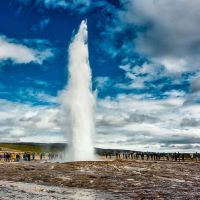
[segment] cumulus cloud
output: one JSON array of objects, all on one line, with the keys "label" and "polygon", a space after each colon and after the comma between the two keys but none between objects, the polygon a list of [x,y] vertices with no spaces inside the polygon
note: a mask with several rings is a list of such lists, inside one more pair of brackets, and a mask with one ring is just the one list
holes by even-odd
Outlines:
[{"label": "cumulus cloud", "polygon": [[[57,107],[37,106],[32,106],[32,105],[16,103],[1,99],[0,102],[1,102],[0,107],[1,108],[0,115],[0,125],[1,123],[0,130],[0,141],[3,142],[41,142],[41,141],[46,142],[59,142],[66,141],[62,134],[62,131],[58,122],[57,121],[57,116],[59,111]],[[46,139],[48,135],[50,137],[45,141],[44,138]]]},{"label": "cumulus cloud", "polygon": [[[180,94],[174,94],[170,95],[165,99],[147,99],[139,95],[124,95],[120,94],[116,99],[108,98],[99,101],[97,109],[97,131],[98,133],[97,146],[108,148],[126,148],[138,150],[172,151],[178,150],[183,151],[192,151],[199,148],[198,147],[200,140],[200,134],[198,126],[198,123],[200,107],[197,103],[196,105],[184,106],[185,96]],[[192,115],[194,119],[190,119]],[[173,148],[169,147],[173,144]],[[186,149],[186,145],[190,145]]]},{"label": "cumulus cloud", "polygon": [[108,89],[113,85],[114,81],[110,78],[106,76],[99,76],[95,78],[94,81],[93,85],[94,85],[96,96],[98,96],[98,94],[102,94],[102,92],[106,91]]},{"label": "cumulus cloud", "polygon": [[181,124],[181,126],[186,127],[199,127],[200,125],[200,120],[198,120],[194,118],[188,118],[190,119],[186,118],[183,118]]},{"label": "cumulus cloud", "polygon": [[199,93],[200,91],[200,76],[195,76],[197,77],[194,77],[191,81],[190,93],[194,94],[195,93]]},{"label": "cumulus cloud", "polygon": [[151,83],[151,82],[166,76],[166,72],[161,66],[153,64],[154,63],[143,63],[141,66],[137,65],[133,66],[130,64],[122,65],[118,67],[123,70],[125,74],[127,81],[122,83],[116,83],[115,87],[116,86],[118,88],[130,90],[135,89],[145,89],[147,84],[147,83]]},{"label": "cumulus cloud", "polygon": [[[18,95],[22,102],[23,101],[31,103],[41,103],[45,104],[44,103],[49,105],[49,104],[53,105],[57,105],[58,103],[57,99],[58,99],[57,97],[53,96],[50,95],[44,92],[45,91],[36,90],[32,88],[28,88],[26,89],[18,89],[20,90],[16,91],[17,97]],[[42,83],[43,85],[43,82]]]},{"label": "cumulus cloud", "polygon": [[[35,0],[34,3],[37,6],[43,6],[47,9],[57,9],[61,8],[66,9],[75,10],[79,12],[84,12],[90,7],[91,1],[92,0]],[[31,0],[25,0],[27,1],[22,0],[18,0],[21,4],[26,6],[27,5],[31,3],[33,4],[33,1]]]},{"label": "cumulus cloud", "polygon": [[[146,99],[141,95],[128,95],[122,94],[114,98],[108,97],[98,100],[96,110],[96,146],[103,148],[121,148],[137,150],[156,151],[192,151],[197,150],[200,145],[200,133],[199,128],[200,124],[198,119],[200,119],[200,107],[198,104],[192,105],[184,105],[185,97],[183,96],[176,97],[172,95],[165,99]],[[28,142],[38,142],[42,141],[49,142],[66,142],[67,138],[65,134],[68,130],[68,119],[62,109],[59,105],[38,106],[16,103],[0,99],[0,134],[1,142],[9,141]]]},{"label": "cumulus cloud", "polygon": [[192,105],[196,103],[199,103],[200,101],[200,77],[198,73],[197,74],[197,75],[191,78],[190,81],[190,87],[188,92],[187,97],[184,103],[187,105],[191,105],[190,104]]},{"label": "cumulus cloud", "polygon": [[199,49],[200,38],[199,34],[200,30],[200,15],[199,11],[200,3],[198,0],[193,0],[189,1],[185,0],[177,0],[172,2],[169,0],[158,1],[150,0],[142,0],[138,1],[134,0],[130,0],[126,1],[121,1],[125,8],[125,10],[120,13],[121,19],[124,23],[138,27],[137,36],[134,41],[135,45],[135,50],[141,54],[146,56],[155,62],[162,64],[171,72],[178,72],[189,71],[194,70],[199,68],[199,57],[200,47]]},{"label": "cumulus cloud", "polygon": [[0,61],[4,62],[5,61],[11,61],[15,64],[26,64],[31,62],[39,64],[42,64],[44,60],[48,59],[48,58],[53,56],[53,54],[50,48],[45,49],[41,50],[35,49],[28,46],[13,39],[10,39],[6,37],[1,35],[0,38]]}]

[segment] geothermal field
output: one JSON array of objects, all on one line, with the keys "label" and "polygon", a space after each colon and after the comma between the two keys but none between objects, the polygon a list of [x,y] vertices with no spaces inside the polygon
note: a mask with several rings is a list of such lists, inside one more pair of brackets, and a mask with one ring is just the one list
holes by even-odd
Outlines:
[{"label": "geothermal field", "polygon": [[42,163],[38,161],[33,162],[9,163],[0,164],[1,177],[0,178],[0,199],[64,199],[98,199],[96,200],[105,199],[169,199],[200,199],[200,163],[188,161],[183,162],[163,161],[144,161],[110,160],[105,161],[89,161],[62,163],[54,163],[46,162]]}]

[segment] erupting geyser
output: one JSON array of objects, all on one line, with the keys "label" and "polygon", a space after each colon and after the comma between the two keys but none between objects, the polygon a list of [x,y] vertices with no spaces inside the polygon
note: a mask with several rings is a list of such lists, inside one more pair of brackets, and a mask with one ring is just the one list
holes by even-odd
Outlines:
[{"label": "erupting geyser", "polygon": [[70,161],[89,160],[95,160],[93,141],[95,130],[94,111],[95,101],[95,97],[92,92],[91,73],[88,56],[88,45],[87,41],[88,37],[87,26],[87,21],[82,21],[80,25],[78,33],[74,36],[72,41],[69,47],[69,58],[68,69],[69,75],[68,84],[66,90],[63,95],[65,103],[64,103],[67,108],[68,112],[69,125],[68,144],[68,148],[66,156],[66,159]]}]

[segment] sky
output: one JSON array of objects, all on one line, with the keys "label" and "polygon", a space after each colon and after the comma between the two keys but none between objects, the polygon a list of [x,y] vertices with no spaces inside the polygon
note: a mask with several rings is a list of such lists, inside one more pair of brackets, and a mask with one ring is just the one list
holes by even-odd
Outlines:
[{"label": "sky", "polygon": [[93,90],[96,96],[96,132],[95,147],[167,152],[166,151],[194,152],[200,151],[200,33],[200,0],[194,0],[136,0],[5,0],[1,0],[0,5],[0,142],[66,142],[66,126],[67,120],[63,115],[60,103],[60,96],[67,84],[68,48],[72,37],[77,30],[81,21],[87,18],[88,28],[88,37],[89,59],[92,72]]}]

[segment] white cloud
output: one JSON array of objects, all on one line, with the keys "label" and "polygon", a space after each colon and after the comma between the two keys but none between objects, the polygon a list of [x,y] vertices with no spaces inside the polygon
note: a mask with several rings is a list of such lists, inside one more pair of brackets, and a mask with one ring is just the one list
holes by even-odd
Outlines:
[{"label": "white cloud", "polygon": [[94,82],[95,82],[97,90],[98,89],[102,89],[108,86],[111,80],[109,77],[103,76],[105,77],[100,76],[98,77],[96,77]]},{"label": "white cloud", "polygon": [[126,1],[121,1],[125,8],[125,10],[120,13],[121,21],[126,24],[132,24],[135,26],[144,28],[143,31],[138,32],[138,37],[134,40],[135,46],[135,50],[140,53],[145,55],[153,61],[162,64],[167,68],[169,72],[176,73],[180,73],[186,71],[190,71],[195,70],[199,68],[199,57],[200,47],[199,49],[200,37],[199,33],[200,31],[200,11],[199,13],[200,1],[198,0],[178,0],[171,2],[171,0],[164,0],[160,1],[150,0],[130,0]]},{"label": "white cloud", "polygon": [[[20,89],[18,92],[18,93],[20,97],[20,98],[25,99],[30,99],[31,102],[35,102],[33,101],[40,102],[44,102],[49,104],[50,103],[56,104],[57,102],[57,97],[53,96],[50,95],[45,93],[44,91],[40,91],[33,89]],[[40,84],[41,84],[41,82],[39,82]],[[45,81],[44,85],[46,83]],[[42,81],[42,85],[43,83]]]},{"label": "white cloud", "polygon": [[[155,64],[149,63],[142,63],[144,64],[140,66],[136,65],[131,66],[131,64],[121,65],[119,68],[123,70],[125,72],[125,76],[127,79],[127,81],[125,82],[117,83],[116,82],[115,87],[122,89],[130,90],[135,89],[145,89],[146,87],[146,83],[151,84],[151,82],[163,77],[166,75],[166,71],[160,66]],[[158,84],[157,87],[159,87]]]},{"label": "white cloud", "polygon": [[[109,97],[97,100],[96,117],[96,146],[104,148],[121,148],[151,151],[151,150],[162,151],[194,151],[200,144],[200,133],[199,128],[200,124],[198,119],[200,119],[200,107],[198,104],[190,105],[184,105],[185,97],[181,96],[177,97],[173,95],[169,96],[169,98],[161,100],[145,100],[142,95],[127,95],[121,94],[114,99]],[[33,106],[26,104],[15,103],[4,100],[0,100],[0,142],[4,141],[49,142],[63,142],[67,141],[67,137],[65,134],[68,128],[68,120],[60,106]]]},{"label": "white cloud", "polygon": [[137,80],[137,83],[136,81],[132,83],[129,84],[125,83],[116,83],[115,86],[116,87],[120,89],[130,90],[135,89],[144,89],[145,86],[142,80]]},{"label": "white cloud", "polygon": [[75,9],[81,11],[79,12],[83,12],[88,9],[91,3],[91,0],[70,0],[72,1],[64,0],[37,0],[37,3],[40,4],[42,3],[46,8],[61,8],[74,10]]},{"label": "white cloud", "polygon": [[191,80],[190,94],[191,93],[200,93],[200,75],[199,74]]},{"label": "white cloud", "polygon": [[[148,100],[141,96],[138,99],[137,95],[120,95],[115,99],[108,98],[99,101],[98,106],[97,128],[98,136],[97,144],[99,147],[110,148],[131,148],[129,149],[152,151],[150,150],[163,151],[193,151],[197,149],[200,142],[200,132],[196,121],[193,120],[200,118],[200,106],[196,104],[191,106],[184,106],[185,97],[183,93],[177,94],[172,92],[169,98],[160,100],[148,99]],[[186,123],[186,119],[191,121]],[[173,148],[169,147],[173,144]],[[192,116],[194,119],[190,119]],[[193,148],[196,144],[197,146]]]},{"label": "white cloud", "polygon": [[177,90],[173,90],[169,91],[164,93],[164,94],[172,98],[181,97],[187,96],[185,95],[187,94],[183,91]]},{"label": "white cloud", "polygon": [[20,43],[13,39],[10,39],[4,36],[0,36],[0,61],[4,62],[5,61],[9,60],[13,62],[15,64],[26,64],[31,62],[35,63],[42,64],[44,60],[48,59],[48,58],[53,56],[52,50],[48,48],[43,50],[39,50],[31,48],[25,45]]},{"label": "white cloud", "polygon": [[196,72],[196,75],[191,78],[190,79],[190,87],[188,92],[186,96],[186,98],[184,104],[187,105],[192,105],[198,102],[199,104],[200,100],[200,76],[198,72]]},{"label": "white cloud", "polygon": [[[13,142],[21,142],[25,141],[36,142],[30,138],[34,138],[38,141],[42,142],[56,142],[65,141],[65,137],[62,134],[62,130],[57,118],[58,117],[59,107],[43,106],[33,106],[25,104],[16,103],[0,99],[0,104],[0,137],[0,142],[12,141]],[[49,140],[44,140],[47,135],[49,136]],[[56,139],[53,141],[52,138]]]}]

